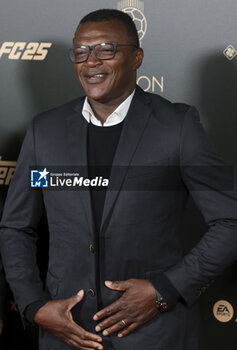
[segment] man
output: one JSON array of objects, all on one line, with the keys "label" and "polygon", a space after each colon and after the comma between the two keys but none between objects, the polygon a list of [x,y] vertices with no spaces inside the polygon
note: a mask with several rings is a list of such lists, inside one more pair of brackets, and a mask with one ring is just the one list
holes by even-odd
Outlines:
[{"label": "man", "polygon": [[[76,31],[70,55],[73,62],[77,78],[87,97],[78,99],[39,116],[32,122],[25,139],[11,185],[3,217],[0,237],[1,249],[7,277],[15,296],[23,318],[40,325],[40,349],[100,349],[193,350],[200,349],[199,318],[196,301],[201,294],[219,273],[236,258],[237,246],[237,201],[232,189],[232,183],[228,178],[228,171],[208,141],[199,121],[195,108],[182,104],[173,104],[159,96],[146,93],[136,86],[136,72],[143,60],[143,51],[140,47],[135,27],[129,16],[117,10],[100,10],[89,14],[82,19]],[[109,186],[106,191],[93,189],[76,191],[30,190],[28,185],[29,167],[42,169],[42,165],[56,166],[79,167],[81,176],[93,178],[99,174],[109,178]],[[189,190],[210,228],[196,247],[183,258],[180,237],[180,222]],[[49,262],[45,291],[42,286],[35,260],[36,225],[45,207],[49,228]]]}]

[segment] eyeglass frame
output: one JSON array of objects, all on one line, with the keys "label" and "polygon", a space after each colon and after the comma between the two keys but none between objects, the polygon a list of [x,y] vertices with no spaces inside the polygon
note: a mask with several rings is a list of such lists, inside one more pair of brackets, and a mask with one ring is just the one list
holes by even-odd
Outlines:
[{"label": "eyeglass frame", "polygon": [[[97,60],[110,60],[114,58],[116,53],[117,53],[117,47],[120,46],[129,46],[136,47],[138,50],[139,46],[138,45],[132,44],[119,44],[116,42],[103,42],[92,45],[76,45],[72,47],[68,50],[69,57],[72,63],[79,64],[87,61],[90,55],[90,54],[92,50]],[[95,48],[97,46],[103,44],[112,44],[114,48],[114,52],[112,57],[106,58],[98,58],[97,55]],[[78,62],[74,62],[71,57],[70,53],[76,48],[80,48],[81,47],[86,48],[88,49],[88,53],[86,59],[82,61]]]}]

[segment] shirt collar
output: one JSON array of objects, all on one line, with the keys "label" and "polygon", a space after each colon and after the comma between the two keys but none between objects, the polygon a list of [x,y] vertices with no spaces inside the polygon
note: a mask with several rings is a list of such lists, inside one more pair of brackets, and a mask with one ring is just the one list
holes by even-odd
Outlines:
[{"label": "shirt collar", "polygon": [[126,116],[135,92],[135,88],[132,93],[117,107],[115,111],[110,114],[106,120],[103,125],[102,125],[101,121],[96,118],[92,109],[89,103],[87,96],[86,95],[85,100],[83,106],[82,113],[83,117],[87,120],[88,123],[92,122],[91,123],[97,126],[104,126],[102,127],[112,126],[118,124],[124,120]]}]

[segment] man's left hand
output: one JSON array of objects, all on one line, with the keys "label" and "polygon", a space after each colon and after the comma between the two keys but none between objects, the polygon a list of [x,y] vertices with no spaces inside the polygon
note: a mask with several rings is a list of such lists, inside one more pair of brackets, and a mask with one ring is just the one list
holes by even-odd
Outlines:
[{"label": "man's left hand", "polygon": [[140,326],[154,317],[159,312],[156,306],[156,292],[154,287],[150,281],[142,279],[130,279],[123,281],[105,281],[105,285],[110,289],[124,292],[122,296],[116,301],[106,307],[95,314],[93,318],[96,321],[103,319],[103,321],[97,324],[95,330],[98,332],[103,331],[103,335],[107,336],[118,331],[118,337],[122,337],[130,333]]}]

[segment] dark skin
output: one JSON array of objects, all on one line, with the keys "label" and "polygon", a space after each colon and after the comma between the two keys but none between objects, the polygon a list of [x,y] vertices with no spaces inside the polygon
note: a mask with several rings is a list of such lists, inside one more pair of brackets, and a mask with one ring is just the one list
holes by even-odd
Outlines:
[{"label": "dark skin", "polygon": [[[110,60],[98,60],[92,51],[87,61],[79,64],[74,64],[75,73],[80,84],[84,90],[96,117],[103,123],[105,122],[108,117],[132,92],[135,88],[136,84],[136,70],[140,67],[143,57],[143,50],[139,48],[120,46],[117,50],[115,57]],[[118,300],[92,316],[95,321],[96,331],[98,332],[102,331],[105,336],[114,333],[118,333],[118,337],[122,337],[130,333],[140,326],[154,317],[158,312],[156,305],[156,294],[155,289],[151,282],[147,280],[137,279],[130,279],[125,281],[115,281],[110,284],[108,280],[105,283],[107,287],[112,290],[122,291],[123,295]],[[80,295],[76,295],[64,300],[50,301],[38,310],[34,318],[35,323],[62,339],[68,344],[80,350],[99,349],[103,349],[102,338],[98,335],[87,331],[74,322],[72,318],[71,310],[75,305],[81,301],[84,296],[83,290]],[[74,38],[74,45],[91,45],[108,41],[116,42],[122,44],[133,44],[128,36],[126,29],[120,21],[112,21],[97,23],[85,23],[80,26]],[[96,326],[96,321],[100,322]]]},{"label": "dark skin", "polygon": [[93,319],[97,321],[102,320],[95,328],[97,332],[102,331],[104,336],[111,335],[109,334],[117,333],[120,338],[130,333],[154,317],[159,312],[156,306],[156,293],[154,287],[150,281],[141,279],[131,279],[123,281],[105,281],[105,285],[112,290],[123,291],[123,295],[116,301],[98,312],[94,315]]},{"label": "dark skin", "polygon": [[[85,92],[96,117],[104,123],[107,118],[132,92],[135,88],[136,84],[136,72],[142,63],[143,55],[143,50],[140,48],[137,49],[131,46],[118,46],[116,54],[114,58],[109,60],[98,60],[92,51],[87,61],[80,64],[74,64],[75,73],[79,83]],[[107,22],[95,23],[91,22],[80,25],[79,29],[74,38],[73,45],[91,45],[109,41],[121,44],[135,44],[128,36],[126,29],[122,23],[118,21],[111,21]],[[93,78],[93,74],[99,74],[103,76],[97,79]]]},{"label": "dark skin", "polygon": [[45,329],[60,338],[68,344],[76,348],[81,350],[94,349],[103,349],[103,345],[99,343],[103,340],[101,337],[97,335],[87,331],[74,322],[72,318],[71,309],[78,303],[82,300],[85,292],[80,290],[81,294],[75,295],[70,298],[61,300],[51,301],[48,302],[35,313],[34,319],[35,323],[39,326]]}]

